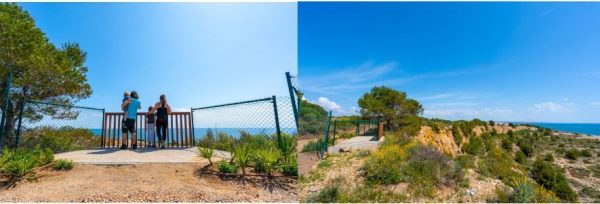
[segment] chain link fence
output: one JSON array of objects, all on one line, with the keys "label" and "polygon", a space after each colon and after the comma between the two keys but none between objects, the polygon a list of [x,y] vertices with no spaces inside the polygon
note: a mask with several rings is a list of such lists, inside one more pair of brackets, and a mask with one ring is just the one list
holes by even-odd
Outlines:
[{"label": "chain link fence", "polygon": [[290,107],[292,108],[294,119],[296,124],[296,128],[300,127],[299,126],[299,115],[301,100],[302,94],[299,90],[298,80],[298,76],[291,75],[289,72],[286,72],[286,78],[288,86],[289,92],[290,97],[288,99],[290,102]]},{"label": "chain link fence", "polygon": [[15,124],[15,135],[14,140],[7,138],[10,143],[17,147],[33,148],[37,145],[48,147],[55,150],[55,153],[60,152],[99,147],[101,143],[102,128],[104,109],[67,105],[56,104],[33,101],[26,101],[19,105],[18,115]]},{"label": "chain link fence", "polygon": [[245,134],[254,135],[268,135],[277,136],[280,134],[297,135],[297,131],[293,113],[289,98],[272,96],[274,97],[211,106],[196,108],[192,108],[194,135],[199,139],[209,136],[215,136],[220,134],[224,134],[235,137],[239,137]]}]

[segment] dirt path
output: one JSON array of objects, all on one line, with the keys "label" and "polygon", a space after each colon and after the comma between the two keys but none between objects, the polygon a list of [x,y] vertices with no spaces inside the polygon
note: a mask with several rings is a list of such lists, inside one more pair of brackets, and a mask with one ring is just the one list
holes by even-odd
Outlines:
[{"label": "dirt path", "polygon": [[272,194],[266,187],[266,179],[259,177],[250,177],[245,185],[240,184],[239,179],[221,179],[218,175],[200,173],[207,163],[151,163],[147,164],[119,165],[89,165],[81,164],[77,165],[70,171],[61,171],[45,170],[39,173],[37,181],[21,181],[16,187],[5,190],[0,190],[0,202],[298,202],[297,182],[295,179],[283,178],[276,178]]}]

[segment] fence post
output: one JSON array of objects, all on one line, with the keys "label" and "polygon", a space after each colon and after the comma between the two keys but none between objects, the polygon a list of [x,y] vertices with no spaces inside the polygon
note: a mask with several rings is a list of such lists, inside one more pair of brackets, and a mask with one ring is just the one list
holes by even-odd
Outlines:
[{"label": "fence post", "polygon": [[356,128],[356,132],[355,136],[359,136],[359,128],[358,115],[355,121],[356,126],[355,130]]},{"label": "fence post", "polygon": [[22,120],[25,103],[25,99],[21,99],[20,104],[19,111],[18,122],[18,126],[17,128],[15,142],[14,147],[17,148],[19,143],[19,139],[20,137],[22,125]]},{"label": "fence post", "polygon": [[335,145],[336,137],[335,138],[336,132],[336,128],[337,120],[335,121],[334,122],[333,136],[332,145]]},{"label": "fence post", "polygon": [[294,92],[293,87],[291,83],[291,76],[289,72],[285,72],[286,77],[287,81],[288,88],[290,96],[290,98],[294,115],[294,117],[296,124],[296,128],[298,128],[298,110],[295,103],[296,100],[294,99],[298,96],[294,94]]},{"label": "fence post", "polygon": [[329,153],[328,152],[328,148],[329,136],[330,126],[332,111],[329,111],[328,116],[326,123],[325,133],[324,144],[323,142],[324,146],[321,154],[322,156],[323,159],[324,157],[325,152]]},{"label": "fence post", "polygon": [[191,142],[192,146],[195,146],[195,139],[196,141],[195,133],[194,122],[193,113],[194,109],[192,108],[190,108],[190,116],[191,128],[192,132],[191,134],[192,140]]},{"label": "fence post", "polygon": [[101,147],[104,148],[105,146],[105,121],[106,117],[105,112],[105,108],[103,108],[102,111],[102,121],[101,128],[102,126],[101,133]]},{"label": "fence post", "polygon": [[5,122],[8,109],[8,107],[10,91],[12,76],[12,72],[13,71],[9,72],[7,79],[5,83],[6,83],[5,91],[4,102],[2,109],[2,114],[3,112],[0,122],[0,149],[2,149],[3,148],[4,136]]},{"label": "fence post", "polygon": [[278,147],[281,143],[280,134],[281,136],[281,134],[279,121],[277,105],[276,98],[273,94],[272,99],[274,111],[275,121],[277,136]]}]

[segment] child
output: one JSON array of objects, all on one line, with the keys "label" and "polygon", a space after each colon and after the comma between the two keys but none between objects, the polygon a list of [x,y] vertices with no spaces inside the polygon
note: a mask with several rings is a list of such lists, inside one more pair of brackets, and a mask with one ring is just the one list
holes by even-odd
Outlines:
[{"label": "child", "polygon": [[[127,130],[126,127],[127,111],[127,106],[123,109],[124,113],[124,118],[123,116],[121,127],[122,127],[122,131],[124,134]],[[123,99],[122,101],[123,103],[129,99],[130,98],[130,94],[127,90],[126,92],[125,90]]]},{"label": "child", "polygon": [[148,113],[146,115],[146,124],[148,140],[148,147],[155,148],[156,148],[155,139],[155,126],[156,116],[154,112],[152,112],[153,107],[151,105],[148,109]]}]

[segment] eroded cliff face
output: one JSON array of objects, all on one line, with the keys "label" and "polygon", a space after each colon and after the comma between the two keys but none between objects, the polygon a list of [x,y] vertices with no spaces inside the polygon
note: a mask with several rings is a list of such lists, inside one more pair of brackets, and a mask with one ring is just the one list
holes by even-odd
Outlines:
[{"label": "eroded cliff face", "polygon": [[[469,137],[462,137],[462,141],[461,144],[457,144],[454,139],[454,137],[450,127],[440,128],[440,132],[434,132],[431,127],[427,126],[422,126],[419,132],[415,137],[416,140],[424,144],[431,145],[437,148],[444,153],[449,155],[456,156],[462,153],[461,146],[469,142]],[[523,126],[517,126],[513,127],[506,125],[499,125],[491,126],[477,126],[473,128],[473,132],[477,138],[486,132],[491,132],[494,128],[498,134],[506,134],[509,130],[516,131],[525,129],[529,129],[534,130],[535,128]]]},{"label": "eroded cliff face", "polygon": [[434,146],[444,153],[450,155],[455,156],[461,153],[460,148],[456,143],[453,136],[452,131],[448,128],[441,129],[439,132],[434,132],[431,127],[427,126],[422,126],[421,129],[415,139],[421,143],[430,145]]}]

